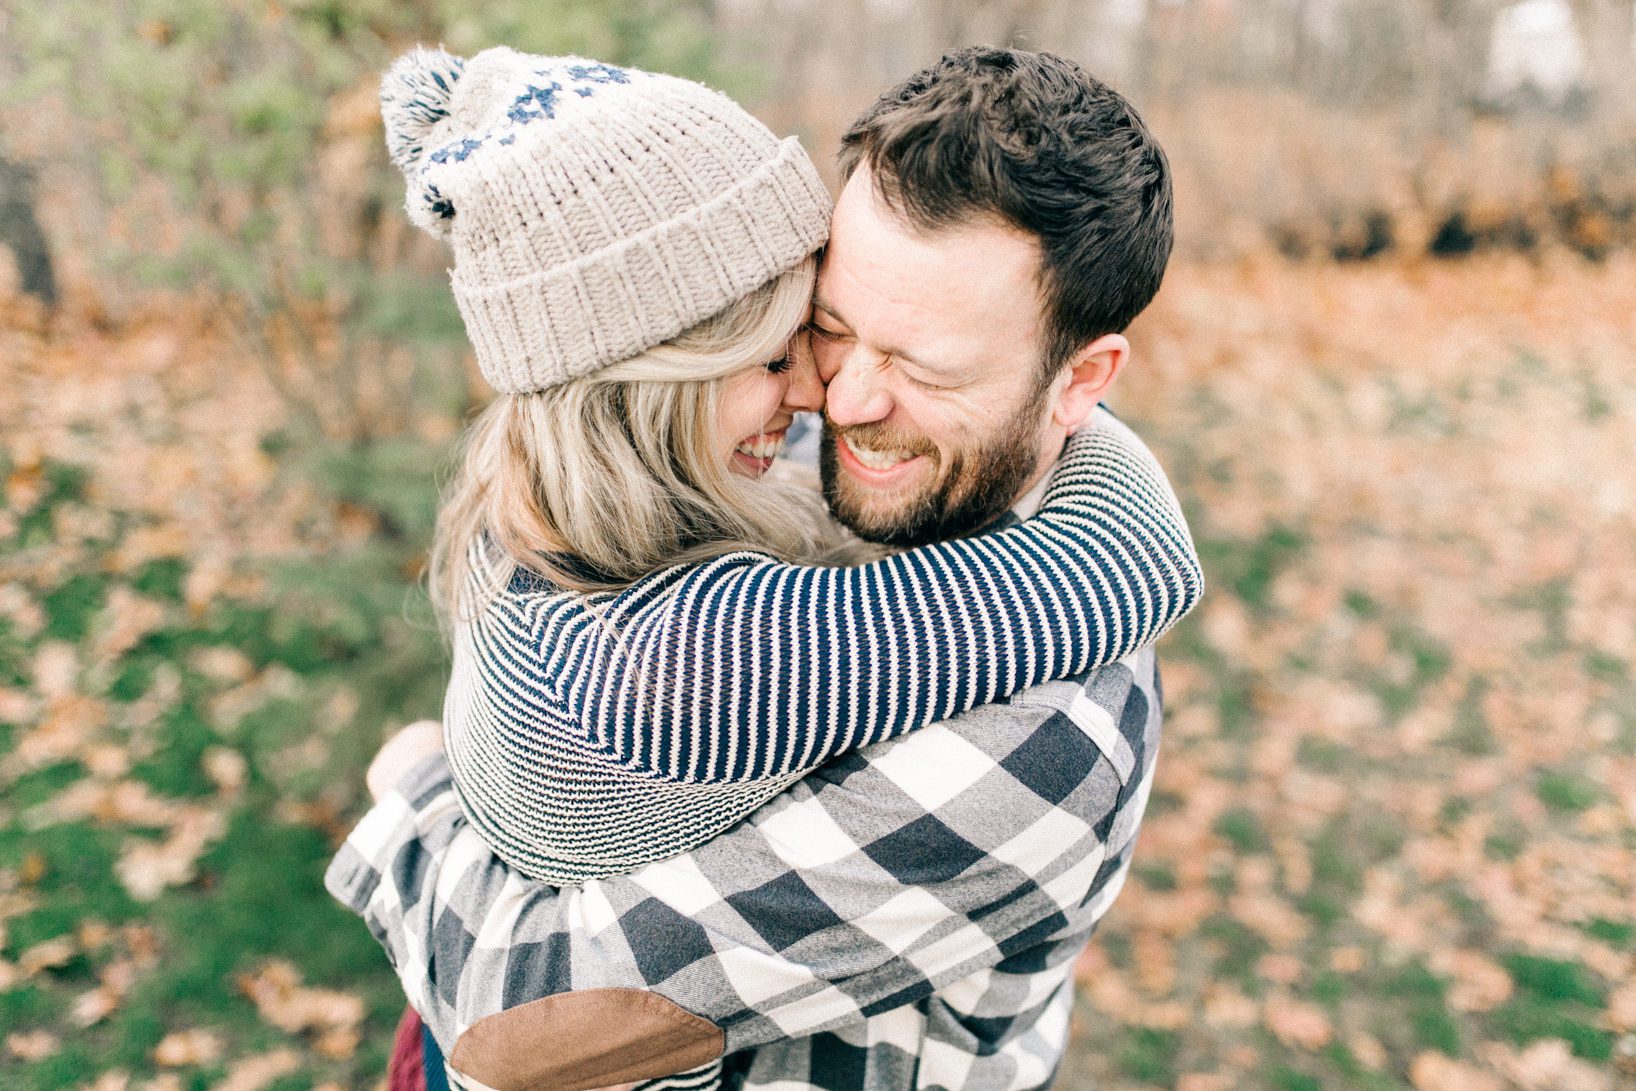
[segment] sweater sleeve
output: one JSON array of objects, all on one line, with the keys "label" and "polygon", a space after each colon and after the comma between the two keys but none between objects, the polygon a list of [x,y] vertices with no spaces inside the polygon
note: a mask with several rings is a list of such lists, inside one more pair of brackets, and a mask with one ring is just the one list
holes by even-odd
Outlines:
[{"label": "sweater sleeve", "polygon": [[736,781],[781,776],[818,765],[829,758],[948,718],[1029,687],[1113,662],[1153,641],[1191,609],[1203,591],[1203,576],[1180,508],[1156,461],[1130,429],[1115,421],[1079,432],[1066,445],[1036,517],[994,533],[921,547],[860,567],[824,568],[782,563],[746,552],[655,574],[608,603],[597,623],[580,626],[541,651],[558,662],[559,695],[595,742],[633,771],[680,781]]}]

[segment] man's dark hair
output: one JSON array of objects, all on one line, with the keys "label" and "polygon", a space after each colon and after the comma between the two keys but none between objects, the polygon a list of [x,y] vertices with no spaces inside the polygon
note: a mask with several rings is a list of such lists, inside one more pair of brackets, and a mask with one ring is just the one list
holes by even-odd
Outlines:
[{"label": "man's dark hair", "polygon": [[839,160],[844,178],[867,162],[879,197],[914,226],[928,231],[986,214],[1038,238],[1042,251],[1040,281],[1046,309],[1043,380],[1048,381],[1080,348],[1100,335],[1123,331],[1158,291],[1173,243],[1172,188],[1166,156],[1131,104],[1073,62],[1051,54],[973,46],[952,52],[883,95],[843,136]]}]

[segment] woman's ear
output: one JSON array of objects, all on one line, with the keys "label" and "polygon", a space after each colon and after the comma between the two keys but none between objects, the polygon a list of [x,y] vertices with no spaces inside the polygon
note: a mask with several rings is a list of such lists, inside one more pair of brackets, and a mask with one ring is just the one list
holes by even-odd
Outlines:
[{"label": "woman's ear", "polygon": [[1105,395],[1129,358],[1131,348],[1128,341],[1122,334],[1106,334],[1086,344],[1073,358],[1065,371],[1067,381],[1058,392],[1052,414],[1052,422],[1071,432],[1082,426]]}]

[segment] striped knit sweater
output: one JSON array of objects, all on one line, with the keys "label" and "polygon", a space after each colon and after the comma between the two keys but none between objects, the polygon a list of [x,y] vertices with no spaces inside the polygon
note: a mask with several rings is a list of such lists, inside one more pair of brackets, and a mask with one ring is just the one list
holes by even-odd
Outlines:
[{"label": "striped knit sweater", "polygon": [[980,536],[926,546],[855,568],[790,565],[750,551],[657,572],[616,593],[570,594],[523,570],[456,632],[453,671],[445,705],[446,746],[463,810],[500,857],[528,876],[563,886],[622,872],[690,849],[745,816],[812,768],[837,755],[942,720],[1032,686],[1113,662],[1154,640],[1190,609],[1202,592],[1202,577],[1183,516],[1162,472],[1139,438],[1106,413],[1069,441],[1035,518]]}]

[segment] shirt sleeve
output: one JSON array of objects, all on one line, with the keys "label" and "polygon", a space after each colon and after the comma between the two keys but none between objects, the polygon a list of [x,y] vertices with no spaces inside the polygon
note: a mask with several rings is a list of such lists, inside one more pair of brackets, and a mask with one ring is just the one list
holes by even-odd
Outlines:
[{"label": "shirt sleeve", "polygon": [[796,566],[745,553],[659,573],[611,600],[592,623],[535,635],[567,714],[622,765],[639,772],[686,781],[748,781],[790,776],[840,754],[941,721],[1032,686],[1111,663],[1152,642],[1193,607],[1203,590],[1203,577],[1182,512],[1157,462],[1135,434],[1113,419],[1073,436],[1056,468],[1038,516],[1003,530],[912,550],[851,569]]},{"label": "shirt sleeve", "polygon": [[[1109,840],[1130,797],[1131,741],[1156,734],[1158,690],[1121,662],[1074,682],[1031,690],[1016,699],[834,761],[713,842],[626,876],[559,890],[524,879],[499,860],[462,818],[443,758],[428,759],[367,815],[346,842],[325,878],[331,893],[360,914],[385,948],[412,1002],[454,1064],[478,1074],[517,1041],[597,1039],[565,1032],[578,1010],[594,1010],[607,1027],[609,1004],[639,1020],[641,1005],[664,1004],[669,1024],[697,1019],[706,1036],[688,1038],[684,1065],[618,1071],[648,1076],[705,1063],[711,1050],[730,1052],[841,1027],[877,1011],[908,1004],[1073,927],[1111,868]],[[617,1007],[626,992],[643,997],[636,1007]],[[583,1064],[584,1057],[558,1055],[552,1064]],[[577,1078],[604,1074],[581,1066]]]}]

